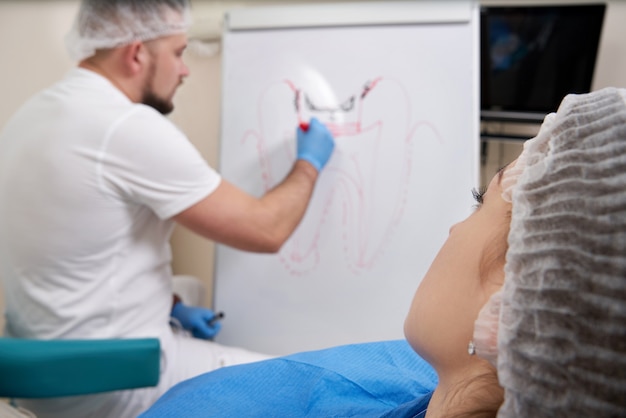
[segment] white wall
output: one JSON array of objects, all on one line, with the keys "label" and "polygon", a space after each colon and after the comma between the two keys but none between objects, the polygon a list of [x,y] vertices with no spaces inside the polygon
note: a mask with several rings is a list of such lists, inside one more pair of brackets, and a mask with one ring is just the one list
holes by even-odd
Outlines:
[{"label": "white wall", "polygon": [[[63,38],[78,7],[78,0],[2,0],[0,4],[0,75],[0,128],[4,124],[17,107],[33,93],[59,79],[74,64],[66,57],[63,42]],[[210,163],[216,166],[219,134],[221,61],[220,53],[210,56],[191,46],[186,54],[187,62],[191,70],[191,76],[181,88],[176,98],[176,110],[171,116]],[[609,85],[626,87],[626,2],[613,0],[608,2],[608,8],[593,86],[594,90]],[[211,300],[210,290],[213,272],[213,244],[184,231],[177,230],[172,239],[174,254],[174,272],[197,275],[208,284],[209,293],[206,300]],[[300,0],[266,1],[226,1],[192,0],[194,14],[197,21],[191,33],[203,38],[219,37],[222,13],[227,9],[252,5],[304,3]],[[496,152],[491,156],[490,164],[501,165],[510,161],[517,151],[518,144],[513,144],[513,152],[506,144],[494,147]],[[545,4],[538,0],[510,1],[483,0],[480,4]],[[580,3],[584,1],[566,1],[555,0],[554,3]]]}]

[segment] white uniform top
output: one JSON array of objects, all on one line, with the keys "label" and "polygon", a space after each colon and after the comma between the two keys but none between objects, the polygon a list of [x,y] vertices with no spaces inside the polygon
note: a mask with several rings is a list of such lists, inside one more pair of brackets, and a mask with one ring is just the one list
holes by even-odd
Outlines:
[{"label": "white uniform top", "polygon": [[90,71],[78,68],[69,72],[66,78],[28,101],[8,123],[0,136],[0,277],[3,281],[6,304],[7,336],[41,339],[74,338],[160,337],[162,356],[158,387],[61,398],[19,400],[20,405],[32,410],[41,418],[82,418],[86,416],[105,418],[135,417],[175,383],[220,367],[264,359],[269,356],[193,338],[184,333],[173,333],[169,326],[172,297],[171,257],[169,240],[173,224],[170,218],[213,192],[222,180],[175,126],[151,107],[133,103],[106,79]]},{"label": "white uniform top", "polygon": [[167,326],[172,300],[169,240],[173,224],[170,218],[207,196],[219,185],[221,178],[206,162],[185,136],[170,121],[148,106],[133,103],[106,79],[88,70],[75,68],[61,81],[29,100],[8,123],[0,136],[0,276],[3,280],[6,303],[7,336],[34,338],[101,338],[159,336]]}]

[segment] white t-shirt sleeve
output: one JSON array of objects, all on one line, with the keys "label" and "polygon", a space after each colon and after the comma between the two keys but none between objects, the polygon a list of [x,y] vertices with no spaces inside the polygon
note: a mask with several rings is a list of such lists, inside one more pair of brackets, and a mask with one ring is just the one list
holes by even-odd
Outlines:
[{"label": "white t-shirt sleeve", "polygon": [[105,192],[121,199],[133,201],[150,207],[160,219],[167,219],[177,214],[203,199],[215,190],[221,181],[221,176],[210,167],[198,151],[175,125],[152,109],[139,104],[112,125],[103,141],[98,166],[101,186]]}]

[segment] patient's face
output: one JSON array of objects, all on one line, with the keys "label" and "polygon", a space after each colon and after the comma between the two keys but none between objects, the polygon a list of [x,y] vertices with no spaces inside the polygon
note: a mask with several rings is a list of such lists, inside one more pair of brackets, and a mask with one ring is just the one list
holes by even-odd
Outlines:
[{"label": "patient's face", "polygon": [[[476,210],[466,219],[450,228],[449,236],[433,262],[416,292],[408,315],[405,322],[405,334],[412,347],[436,368],[441,377],[442,372],[458,370],[472,359],[467,352],[468,343],[472,339],[474,322],[481,308],[491,295],[501,287],[504,277],[504,256],[509,225],[511,205],[502,199],[501,177],[498,173],[491,181]],[[499,252],[503,257],[496,257]]]}]

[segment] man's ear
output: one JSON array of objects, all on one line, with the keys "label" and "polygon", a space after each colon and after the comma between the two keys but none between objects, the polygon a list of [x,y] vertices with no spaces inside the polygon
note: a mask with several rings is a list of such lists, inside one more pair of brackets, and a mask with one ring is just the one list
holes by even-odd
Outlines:
[{"label": "man's ear", "polygon": [[140,73],[148,64],[149,54],[145,45],[140,41],[135,41],[130,44],[123,47],[122,56],[122,60],[125,72],[130,76]]}]

